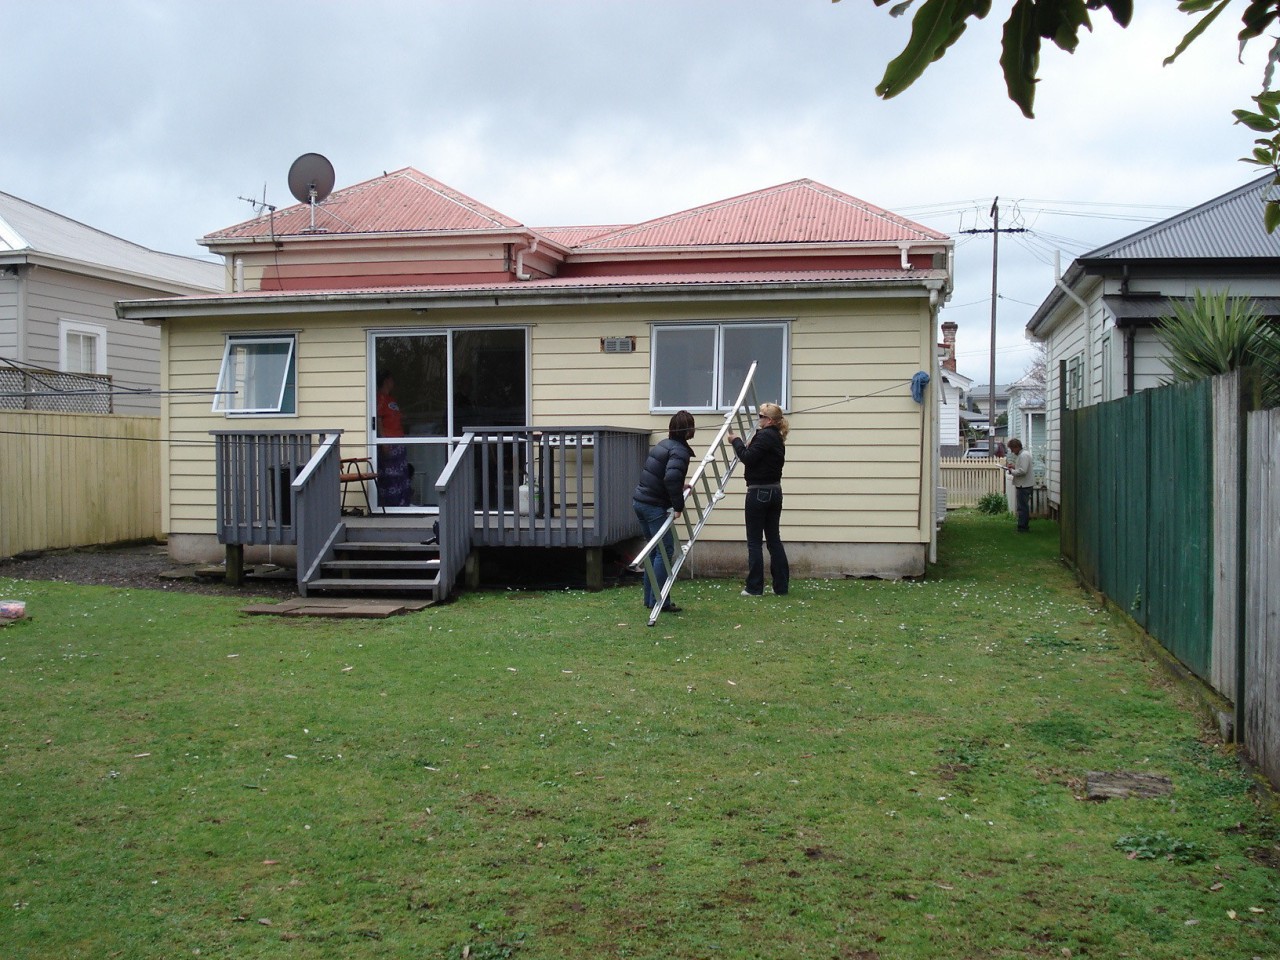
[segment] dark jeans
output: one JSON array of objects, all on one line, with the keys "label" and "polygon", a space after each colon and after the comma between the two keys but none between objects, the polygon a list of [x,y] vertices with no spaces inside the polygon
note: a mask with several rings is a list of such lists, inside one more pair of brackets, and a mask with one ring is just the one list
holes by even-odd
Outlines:
[{"label": "dark jeans", "polygon": [[748,557],[748,571],[745,588],[751,594],[762,594],[764,589],[764,575],[762,542],[767,543],[770,559],[770,573],[775,594],[786,594],[789,589],[789,563],[781,540],[779,527],[784,495],[780,485],[748,488],[744,510]]},{"label": "dark jeans", "polygon": [[1030,511],[1033,487],[1016,487],[1016,504],[1017,530],[1029,530]]},{"label": "dark jeans", "polygon": [[[667,508],[643,503],[633,500],[633,508],[641,526],[646,543],[651,540],[667,519]],[[668,575],[664,556],[672,556],[675,548],[674,533],[669,529],[659,545],[652,554],[652,565],[659,592]],[[647,574],[642,568],[645,607],[652,609],[657,601],[657,596]]]}]

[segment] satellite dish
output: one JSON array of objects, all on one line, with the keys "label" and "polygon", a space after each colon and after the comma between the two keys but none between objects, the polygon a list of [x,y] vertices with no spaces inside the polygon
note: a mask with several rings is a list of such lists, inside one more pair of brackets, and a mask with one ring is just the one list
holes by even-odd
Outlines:
[{"label": "satellite dish", "polygon": [[324,200],[331,192],[335,183],[335,175],[333,167],[328,159],[318,153],[307,153],[298,157],[291,166],[288,175],[288,184],[290,192],[299,202],[313,204]]}]

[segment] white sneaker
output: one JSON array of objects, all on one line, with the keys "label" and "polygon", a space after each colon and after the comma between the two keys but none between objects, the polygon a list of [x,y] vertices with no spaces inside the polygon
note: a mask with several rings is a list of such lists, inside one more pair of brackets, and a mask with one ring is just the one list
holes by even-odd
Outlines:
[{"label": "white sneaker", "polygon": [[764,594],[758,594],[752,593],[745,589],[740,592],[740,596],[747,597],[760,597]]}]

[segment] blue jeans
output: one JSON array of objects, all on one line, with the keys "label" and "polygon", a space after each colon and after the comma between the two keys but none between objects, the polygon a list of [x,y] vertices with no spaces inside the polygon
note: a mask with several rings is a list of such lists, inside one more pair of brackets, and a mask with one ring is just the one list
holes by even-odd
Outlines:
[{"label": "blue jeans", "polygon": [[[664,507],[633,501],[633,508],[641,526],[646,543],[651,540],[667,519],[668,510]],[[663,556],[672,556],[676,545],[674,533],[669,529],[662,539],[661,544],[652,554],[653,571],[660,589],[667,577],[667,567]],[[649,578],[642,568],[645,606],[651,609],[658,600]]]},{"label": "blue jeans", "polygon": [[1016,506],[1017,530],[1029,530],[1030,511],[1033,489],[1032,487],[1016,487]]},{"label": "blue jeans", "polygon": [[762,542],[767,543],[770,560],[770,571],[774,593],[781,595],[789,591],[789,564],[780,536],[780,518],[783,502],[783,494],[780,486],[762,486],[748,488],[744,508],[748,558],[748,570],[745,588],[751,594],[762,594],[764,590],[764,574]]}]

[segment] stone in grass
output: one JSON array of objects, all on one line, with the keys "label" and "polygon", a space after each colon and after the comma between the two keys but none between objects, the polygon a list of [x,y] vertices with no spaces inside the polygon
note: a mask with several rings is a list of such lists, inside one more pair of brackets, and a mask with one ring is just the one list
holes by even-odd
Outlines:
[{"label": "stone in grass", "polygon": [[1125,771],[1102,772],[1092,771],[1087,774],[1087,800],[1102,800],[1132,797],[1147,799],[1166,796],[1173,792],[1172,778],[1162,775]]}]

